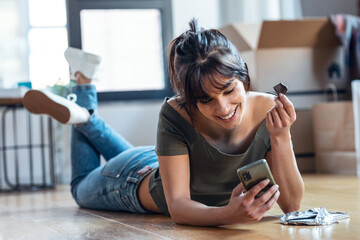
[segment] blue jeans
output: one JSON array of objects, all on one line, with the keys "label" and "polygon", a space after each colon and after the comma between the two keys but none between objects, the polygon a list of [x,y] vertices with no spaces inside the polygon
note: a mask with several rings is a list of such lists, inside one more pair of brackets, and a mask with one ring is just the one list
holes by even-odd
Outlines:
[{"label": "blue jeans", "polygon": [[[140,205],[137,194],[138,187],[142,179],[154,169],[158,167],[158,160],[154,150],[154,146],[134,147],[118,134],[99,117],[97,113],[97,95],[94,85],[77,85],[71,91],[77,95],[77,104],[93,112],[89,120],[85,123],[73,125],[71,135],[71,163],[72,171],[71,190],[73,197],[79,206],[86,208],[104,210],[124,211],[142,213],[150,213]],[[106,159],[106,165],[100,166],[100,154]]]}]

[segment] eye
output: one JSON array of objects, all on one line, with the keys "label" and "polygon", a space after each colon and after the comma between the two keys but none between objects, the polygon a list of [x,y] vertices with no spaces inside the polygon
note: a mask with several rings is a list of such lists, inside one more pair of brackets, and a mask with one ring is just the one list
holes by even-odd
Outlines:
[{"label": "eye", "polygon": [[202,104],[207,104],[211,102],[212,100],[212,98],[203,98],[198,101]]},{"label": "eye", "polygon": [[234,91],[235,87],[233,87],[230,91],[224,92],[224,95],[228,95],[232,93]]}]

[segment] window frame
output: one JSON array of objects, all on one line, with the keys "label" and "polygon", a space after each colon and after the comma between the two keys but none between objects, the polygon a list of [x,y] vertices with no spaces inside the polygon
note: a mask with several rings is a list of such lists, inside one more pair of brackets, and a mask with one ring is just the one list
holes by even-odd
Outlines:
[{"label": "window frame", "polygon": [[173,93],[169,78],[167,63],[167,47],[172,39],[172,9],[170,0],[99,0],[66,0],[67,21],[68,35],[68,40],[69,46],[82,49],[80,16],[80,11],[84,9],[158,9],[161,14],[162,40],[163,44],[164,75],[165,87],[160,90],[150,90],[128,91],[102,91],[98,92],[98,101],[132,100],[161,99],[167,96],[172,96]]}]

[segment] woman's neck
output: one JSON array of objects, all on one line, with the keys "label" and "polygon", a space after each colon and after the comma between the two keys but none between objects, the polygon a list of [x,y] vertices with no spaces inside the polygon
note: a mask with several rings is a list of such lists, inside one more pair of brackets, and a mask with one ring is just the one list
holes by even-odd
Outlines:
[{"label": "woman's neck", "polygon": [[231,142],[238,134],[240,130],[241,131],[248,128],[246,127],[248,120],[248,115],[246,114],[242,115],[244,116],[243,118],[237,127],[230,129],[225,128],[221,126],[215,122],[208,119],[204,116],[199,112],[199,111],[196,110],[192,111],[193,115],[193,125],[198,132],[202,134],[205,138],[209,138],[215,141]]}]

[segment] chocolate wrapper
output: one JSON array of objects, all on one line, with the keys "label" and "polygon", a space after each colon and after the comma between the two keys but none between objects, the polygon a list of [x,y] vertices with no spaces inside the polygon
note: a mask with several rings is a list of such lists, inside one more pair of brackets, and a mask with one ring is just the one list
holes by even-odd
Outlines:
[{"label": "chocolate wrapper", "polygon": [[297,211],[292,212],[285,214],[280,218],[280,222],[281,224],[290,225],[311,225],[315,226],[322,225],[328,225],[336,223],[338,223],[338,220],[349,218],[349,214],[347,213],[335,212],[329,212],[323,207],[319,208],[315,208],[301,212]]},{"label": "chocolate wrapper", "polygon": [[288,89],[287,86],[282,83],[281,83],[277,84],[277,85],[273,87],[277,95],[278,97],[280,93],[281,93],[285,95],[286,94]]}]

